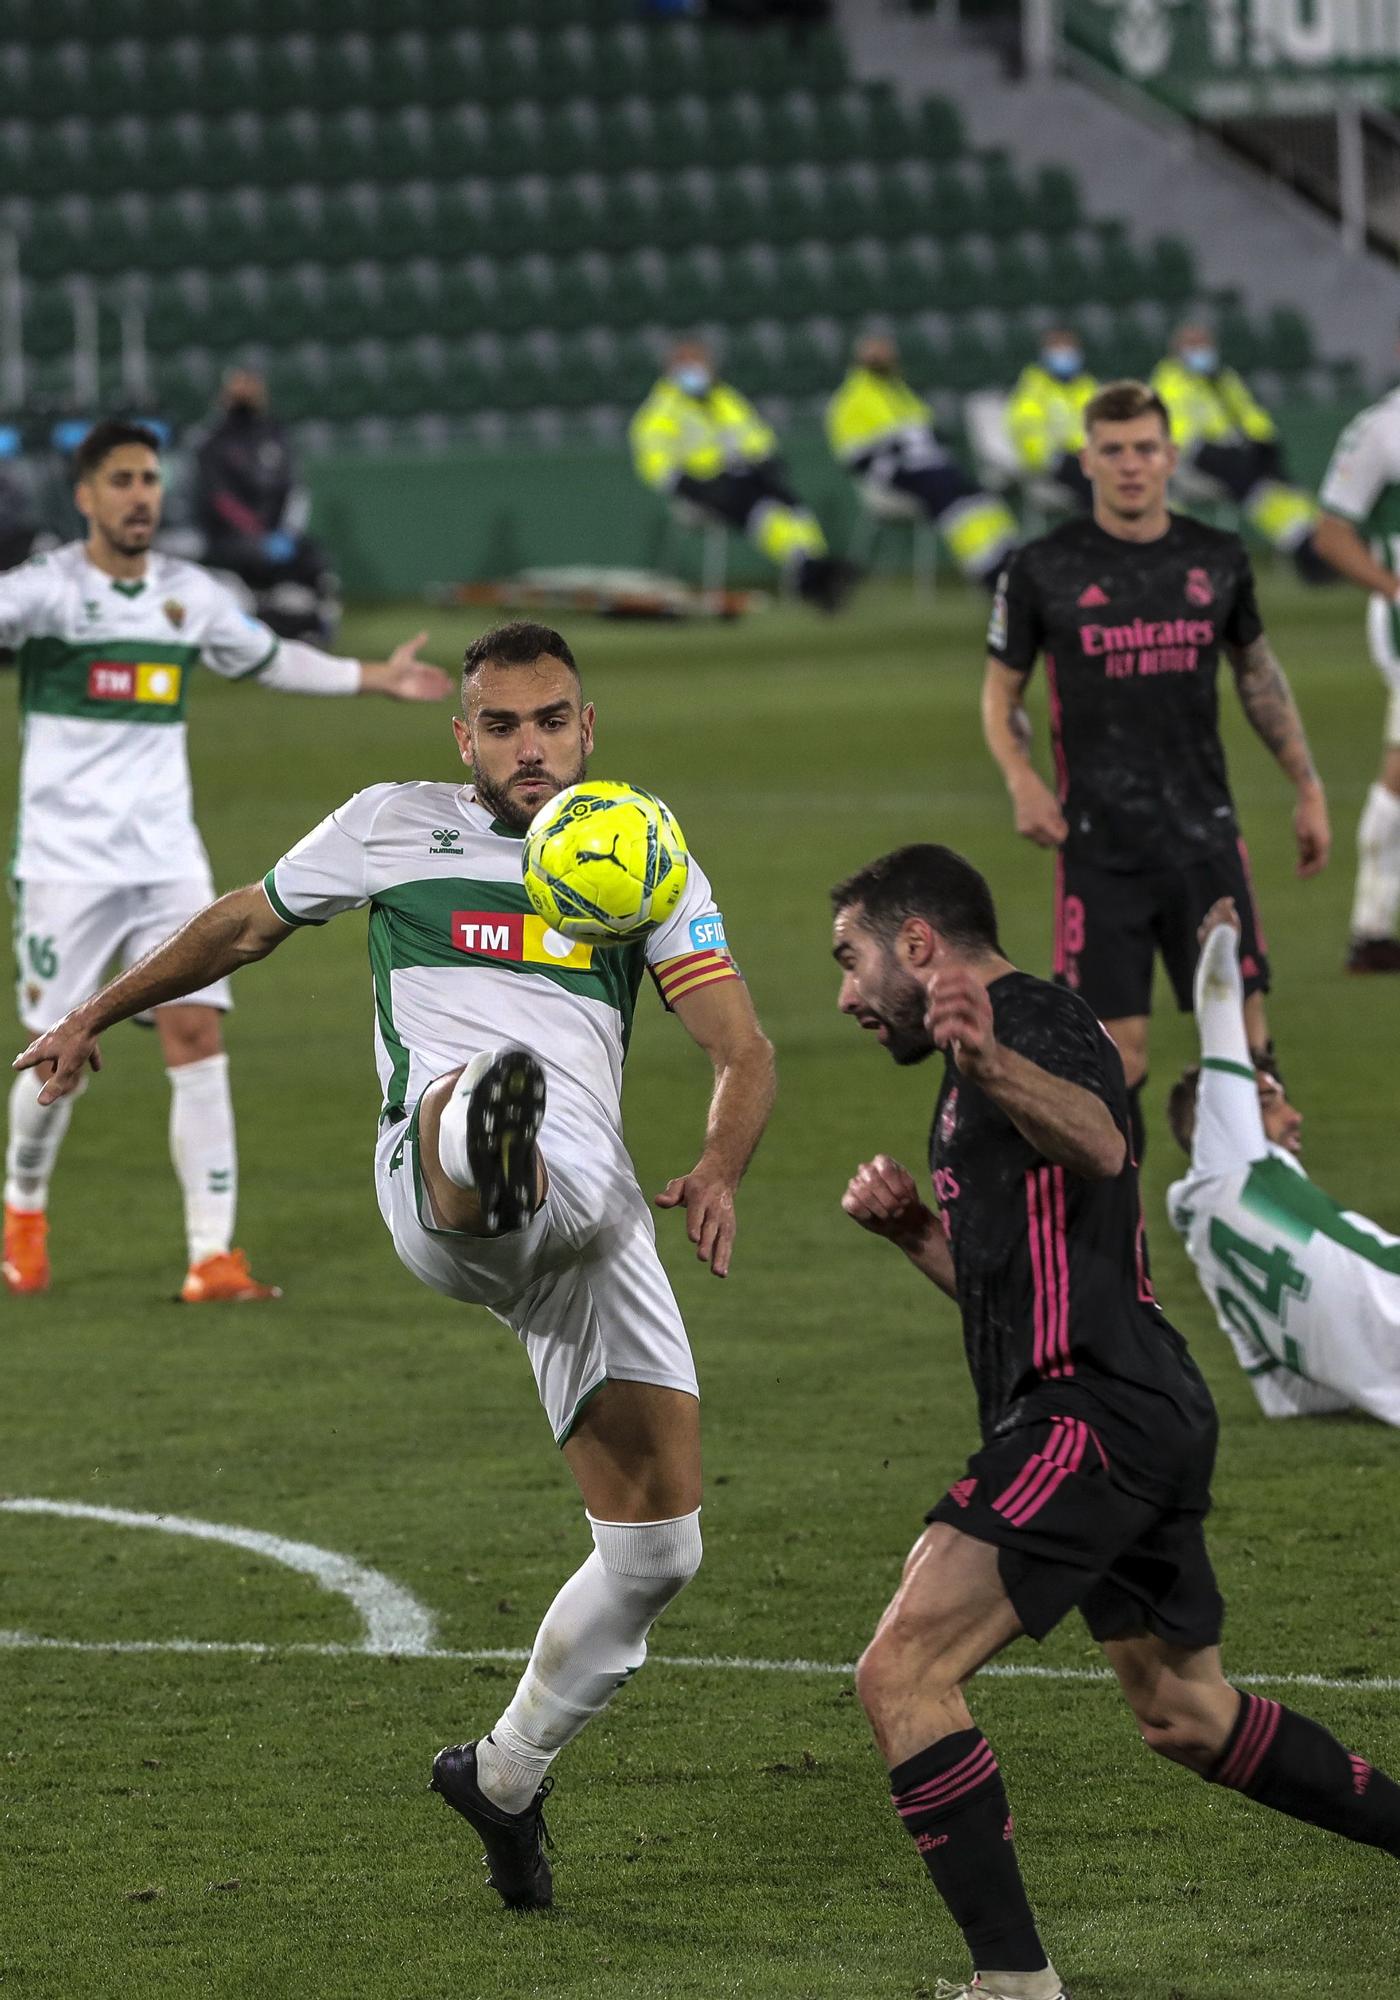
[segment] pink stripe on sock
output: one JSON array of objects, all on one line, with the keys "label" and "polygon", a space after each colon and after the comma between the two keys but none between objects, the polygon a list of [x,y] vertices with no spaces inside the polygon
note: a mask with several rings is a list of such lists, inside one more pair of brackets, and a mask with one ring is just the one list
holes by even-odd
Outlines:
[{"label": "pink stripe on sock", "polygon": [[1271,1747],[1280,1725],[1282,1710],[1278,1703],[1270,1701],[1262,1704],[1266,1712],[1261,1730],[1247,1765],[1236,1781],[1236,1788],[1243,1792],[1248,1790]]},{"label": "pink stripe on sock", "polygon": [[942,1805],[983,1783],[998,1767],[990,1746],[984,1739],[978,1748],[945,1773],[903,1793],[892,1796],[892,1802],[903,1818],[919,1815]]},{"label": "pink stripe on sock", "polygon": [[1253,1779],[1277,1732],[1282,1712],[1279,1704],[1261,1697],[1246,1695],[1247,1712],[1231,1755],[1216,1782],[1233,1789],[1244,1791]]}]

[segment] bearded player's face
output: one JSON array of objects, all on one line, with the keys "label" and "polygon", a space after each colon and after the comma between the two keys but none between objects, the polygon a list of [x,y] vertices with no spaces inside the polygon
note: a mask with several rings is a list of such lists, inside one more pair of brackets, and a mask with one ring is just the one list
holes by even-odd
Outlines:
[{"label": "bearded player's face", "polygon": [[1120,422],[1096,422],[1081,457],[1084,470],[1093,485],[1096,507],[1127,522],[1158,514],[1165,508],[1168,484],[1177,463],[1177,454],[1158,415],[1151,411],[1144,416]]},{"label": "bearded player's face", "polygon": [[154,452],[142,444],[127,444],[116,447],[76,487],[76,502],[96,539],[118,555],[129,558],[144,554],[149,548],[161,520],[162,478],[159,459]]},{"label": "bearded player's face", "polygon": [[838,1001],[839,1011],[855,1019],[862,1029],[875,1035],[898,1065],[917,1064],[933,1052],[934,1045],[924,1022],[929,1002],[924,988],[899,961],[893,947],[864,926],[858,905],[848,905],[836,914],[833,932],[833,954],[842,973]]},{"label": "bearded player's face", "polygon": [[472,768],[478,798],[499,820],[522,833],[546,800],[583,778],[593,746],[594,709],[582,701],[578,679],[563,662],[545,655],[527,666],[484,665],[468,684],[465,716],[452,721],[463,761]]}]

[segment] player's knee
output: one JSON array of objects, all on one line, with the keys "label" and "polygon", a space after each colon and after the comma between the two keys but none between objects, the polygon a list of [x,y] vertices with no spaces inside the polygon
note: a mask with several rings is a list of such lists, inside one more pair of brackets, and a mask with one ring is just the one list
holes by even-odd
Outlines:
[{"label": "player's knee", "polygon": [[679,1594],[698,1571],[704,1553],[698,1507],[693,1513],[667,1520],[645,1523],[615,1523],[589,1518],[599,1559],[611,1578],[633,1594],[652,1600],[659,1608]]},{"label": "player's knee", "polygon": [[888,1613],[857,1663],[855,1678],[857,1695],[867,1715],[876,1719],[887,1704],[917,1683],[921,1699],[932,1703],[952,1694],[958,1685],[956,1674],[942,1672],[941,1649],[927,1621],[897,1608]]}]

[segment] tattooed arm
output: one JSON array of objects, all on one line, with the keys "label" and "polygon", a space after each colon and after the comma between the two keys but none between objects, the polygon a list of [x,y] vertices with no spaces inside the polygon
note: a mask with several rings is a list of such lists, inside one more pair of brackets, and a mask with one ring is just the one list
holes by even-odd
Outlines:
[{"label": "tattooed arm", "polygon": [[1294,814],[1294,830],[1298,851],[1298,874],[1304,877],[1318,873],[1327,863],[1331,841],[1325,794],[1313,762],[1302,723],[1287,680],[1264,634],[1247,644],[1228,648],[1241,704],[1252,727],[1296,786],[1298,799]]}]

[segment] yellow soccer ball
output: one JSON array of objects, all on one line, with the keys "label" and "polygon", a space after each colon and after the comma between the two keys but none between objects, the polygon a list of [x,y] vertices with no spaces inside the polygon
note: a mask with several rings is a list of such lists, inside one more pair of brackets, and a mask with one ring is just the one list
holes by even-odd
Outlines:
[{"label": "yellow soccer ball", "polygon": [[621,781],[589,780],[565,789],[540,808],[526,833],[522,855],[523,883],[534,910],[551,928],[569,939],[597,945],[636,940],[675,911],[688,879],[688,853],[681,830],[663,801]]}]

